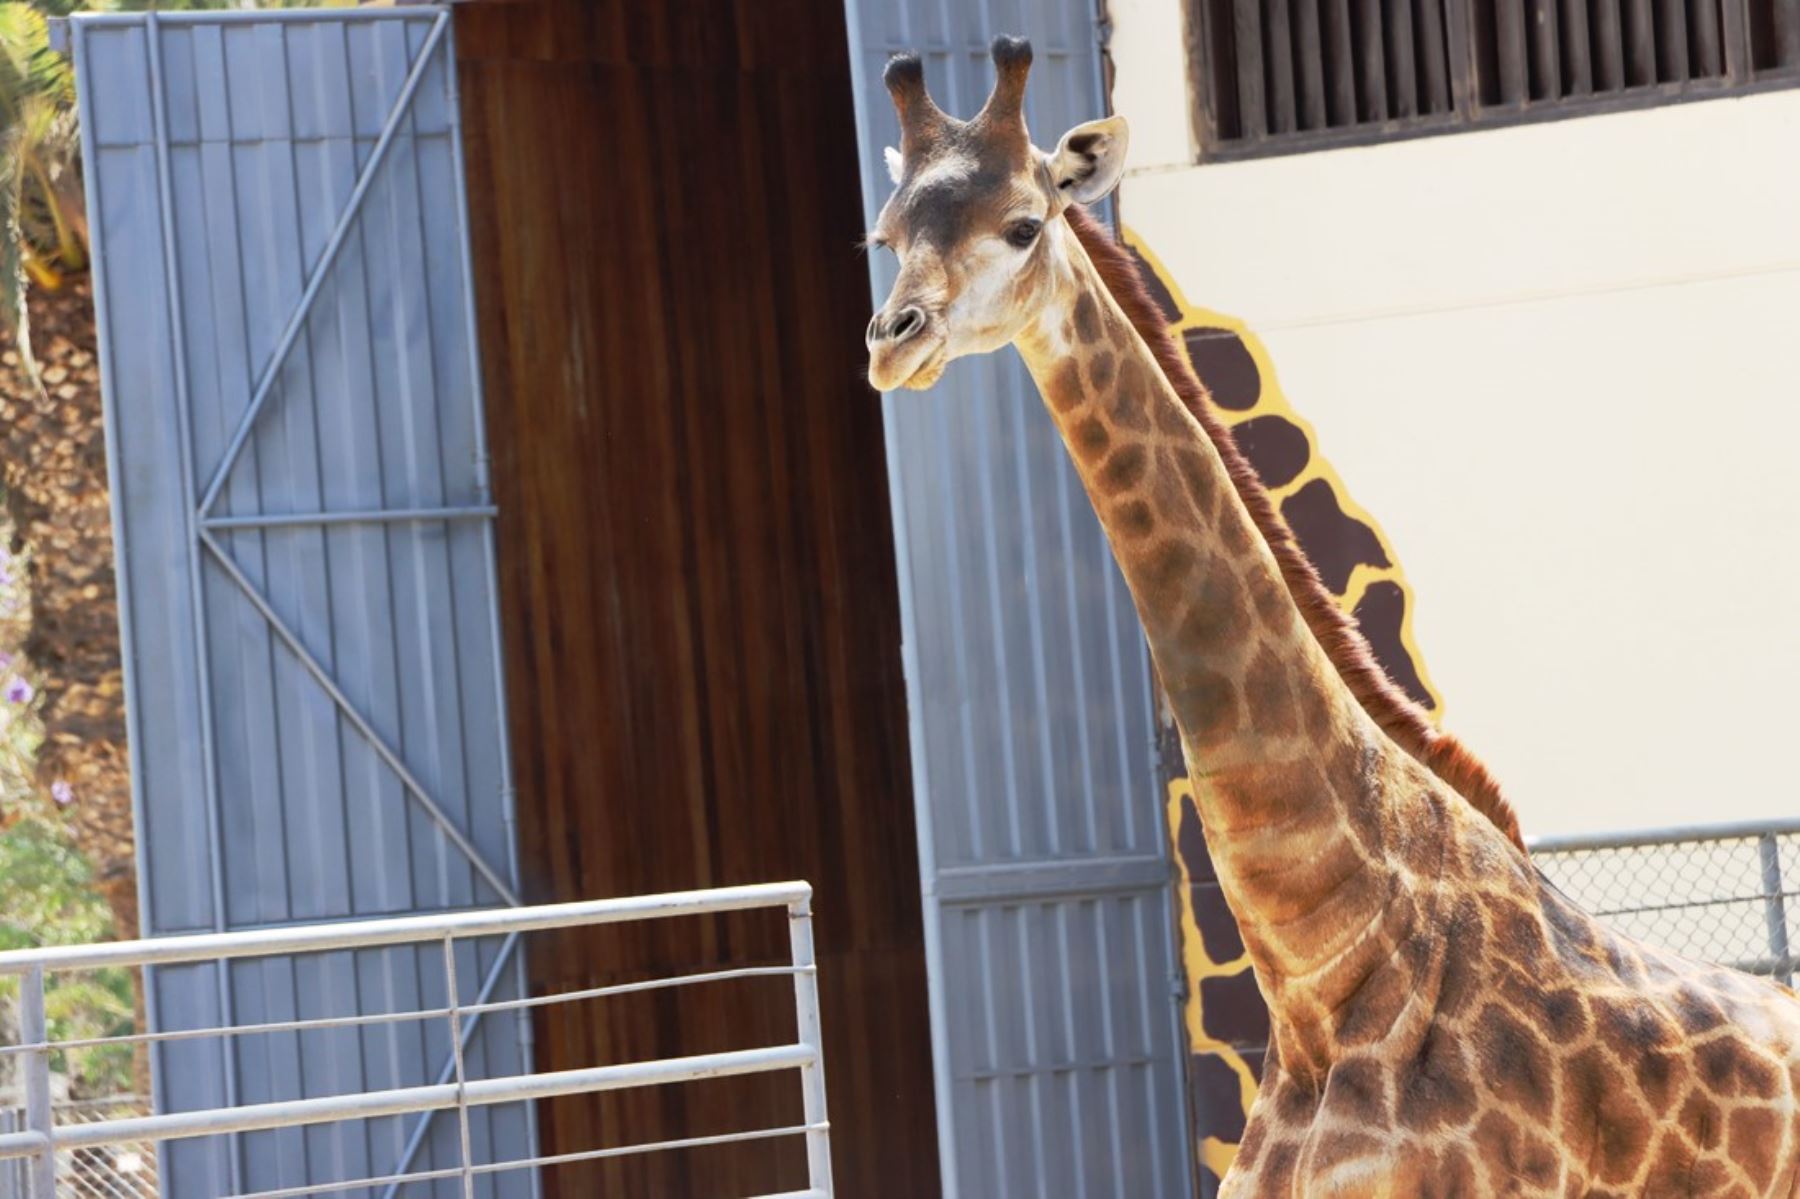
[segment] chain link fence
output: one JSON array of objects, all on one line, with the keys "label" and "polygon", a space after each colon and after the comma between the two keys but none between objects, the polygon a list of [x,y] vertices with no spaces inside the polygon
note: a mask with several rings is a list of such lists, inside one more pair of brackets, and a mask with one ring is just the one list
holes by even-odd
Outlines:
[{"label": "chain link fence", "polygon": [[1800,942],[1794,916],[1800,885],[1800,822],[1763,821],[1538,839],[1529,841],[1537,866],[1565,895],[1616,930],[1683,955],[1774,977],[1792,986],[1796,963],[1791,947]]},{"label": "chain link fence", "polygon": [[[156,1146],[148,1142],[71,1149],[58,1154],[56,1199],[155,1199],[159,1195]],[[68,1101],[54,1105],[55,1119],[61,1124],[79,1124],[151,1114],[150,1103],[133,1095],[112,1098]],[[23,1199],[28,1193],[27,1163],[22,1159],[0,1160],[0,1199]],[[21,1131],[27,1126],[24,1108],[0,1107],[0,1135]]]}]

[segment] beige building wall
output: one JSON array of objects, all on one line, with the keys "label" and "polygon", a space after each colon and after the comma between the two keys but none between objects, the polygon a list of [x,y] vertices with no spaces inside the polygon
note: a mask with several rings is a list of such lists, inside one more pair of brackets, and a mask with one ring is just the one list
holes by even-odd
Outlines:
[{"label": "beige building wall", "polygon": [[1241,318],[1263,339],[1285,394],[1356,501],[1381,524],[1413,588],[1413,635],[1454,728],[1497,769],[1533,834],[1800,814],[1800,791],[1783,770],[1800,710],[1800,247],[1800,92],[1791,91],[1351,149],[1195,167],[1179,0],[1111,0],[1116,109],[1131,121],[1133,168],[1122,190],[1122,217],[1193,303]]}]

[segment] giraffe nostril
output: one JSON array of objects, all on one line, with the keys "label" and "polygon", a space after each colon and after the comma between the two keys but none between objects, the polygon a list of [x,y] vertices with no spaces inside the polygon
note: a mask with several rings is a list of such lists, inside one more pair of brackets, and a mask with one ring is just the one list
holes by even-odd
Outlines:
[{"label": "giraffe nostril", "polygon": [[915,335],[924,327],[925,319],[923,311],[915,306],[910,306],[896,315],[890,327],[888,335],[889,340],[896,342],[904,341]]},{"label": "giraffe nostril", "polygon": [[872,345],[882,338],[882,324],[883,312],[877,311],[873,316],[868,324],[865,334],[866,343]]}]

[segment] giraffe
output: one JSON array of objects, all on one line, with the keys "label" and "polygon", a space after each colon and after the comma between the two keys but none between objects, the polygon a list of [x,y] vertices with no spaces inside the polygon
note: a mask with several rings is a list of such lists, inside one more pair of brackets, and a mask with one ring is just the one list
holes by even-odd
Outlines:
[{"label": "giraffe", "polygon": [[1076,126],[1048,154],[1032,146],[1022,115],[1030,45],[1003,37],[993,43],[996,85],[978,116],[959,122],[931,102],[917,56],[897,55],[883,72],[903,133],[887,161],[896,186],[868,240],[898,254],[899,277],[867,329],[870,381],[880,390],[929,388],[953,358],[1016,346],[1035,381],[1095,509],[1136,604],[1160,687],[1174,716],[1213,864],[1271,1014],[1270,1048],[1261,1089],[1221,1195],[1793,1196],[1800,1193],[1800,997],[1776,983],[1681,959],[1606,930],[1534,872],[1496,785],[1466,752],[1394,714],[1347,630],[1316,610],[1278,525],[1234,479],[1231,440],[1182,395],[1181,365],[1141,306],[1083,207],[1107,195],[1122,176],[1129,131],[1116,115]]}]

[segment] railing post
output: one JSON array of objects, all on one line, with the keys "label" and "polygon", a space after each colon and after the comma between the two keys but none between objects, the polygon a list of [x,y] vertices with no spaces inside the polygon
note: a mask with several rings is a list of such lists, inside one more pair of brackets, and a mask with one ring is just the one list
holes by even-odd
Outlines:
[{"label": "railing post", "polygon": [[462,1042],[462,1023],[455,957],[454,934],[446,933],[442,941],[446,983],[448,1020],[453,1055],[462,1167],[462,1188],[464,1199],[474,1199],[474,1179],[464,1057]]},{"label": "railing post", "polygon": [[1775,974],[1791,987],[1793,975],[1786,921],[1784,886],[1777,838],[1771,833],[1764,833],[1758,839],[1768,939]]},{"label": "railing post", "polygon": [[50,1079],[50,1054],[45,1007],[45,978],[42,966],[33,966],[21,979],[21,1037],[23,1045],[34,1046],[24,1057],[24,1076],[27,1126],[45,1138],[45,1149],[30,1160],[28,1193],[31,1199],[55,1199],[56,1164]]},{"label": "railing post", "polygon": [[810,1188],[816,1195],[829,1196],[833,1195],[819,997],[809,897],[789,904],[790,940],[793,960],[798,1040],[812,1051],[812,1063],[801,1068]]}]

